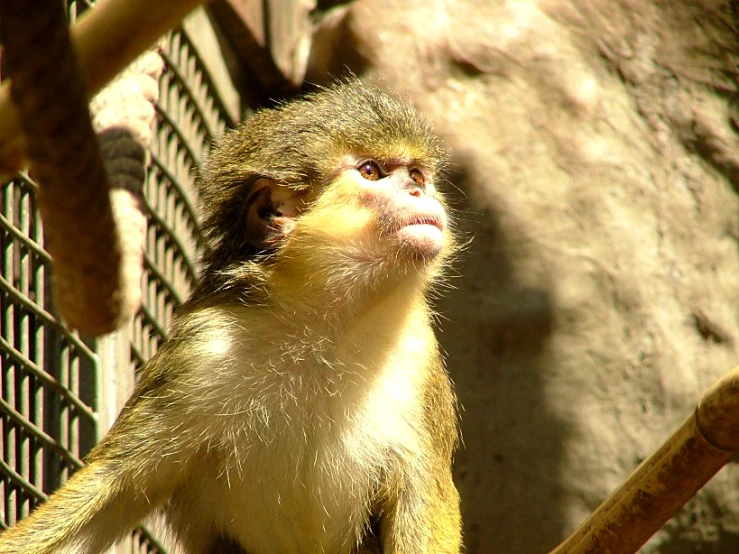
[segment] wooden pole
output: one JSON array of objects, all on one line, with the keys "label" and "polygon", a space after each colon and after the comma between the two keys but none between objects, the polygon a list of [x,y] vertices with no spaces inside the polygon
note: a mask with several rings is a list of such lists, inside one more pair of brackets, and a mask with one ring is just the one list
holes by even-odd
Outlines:
[{"label": "wooden pole", "polygon": [[728,462],[739,448],[739,365],[716,383],[704,394],[695,411],[685,422],[655,453],[642,463],[620,487],[606,499],[580,527],[550,554],[634,554],[682,506]]}]

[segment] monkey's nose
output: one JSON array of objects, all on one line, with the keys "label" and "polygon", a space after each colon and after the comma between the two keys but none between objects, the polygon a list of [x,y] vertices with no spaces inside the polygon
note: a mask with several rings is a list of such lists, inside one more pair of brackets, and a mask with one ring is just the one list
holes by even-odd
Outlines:
[{"label": "monkey's nose", "polygon": [[409,179],[403,184],[403,188],[408,192],[408,194],[416,198],[422,198],[425,194],[425,190],[413,180]]}]

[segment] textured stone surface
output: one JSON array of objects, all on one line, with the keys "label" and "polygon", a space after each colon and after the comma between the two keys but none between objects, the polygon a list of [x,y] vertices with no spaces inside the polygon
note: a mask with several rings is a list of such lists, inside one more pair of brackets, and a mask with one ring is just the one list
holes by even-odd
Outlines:
[{"label": "textured stone surface", "polygon": [[[329,71],[338,75],[342,64],[407,98],[425,113],[454,150],[455,203],[460,225],[472,240],[440,305],[443,344],[463,407],[464,448],[458,456],[457,479],[463,498],[468,553],[546,554],[689,415],[702,391],[739,361],[739,136],[737,132],[737,39],[730,6],[723,2],[678,2],[522,0],[509,2],[363,0],[329,13],[319,32],[308,78],[319,82]],[[644,548],[646,553],[738,552],[739,543],[739,475],[733,464],[724,471]]]}]

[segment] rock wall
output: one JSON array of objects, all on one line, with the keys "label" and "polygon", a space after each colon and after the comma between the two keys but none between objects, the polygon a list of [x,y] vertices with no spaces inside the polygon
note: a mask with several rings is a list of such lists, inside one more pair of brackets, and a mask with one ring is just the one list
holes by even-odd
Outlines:
[{"label": "rock wall", "polygon": [[[427,115],[455,152],[450,185],[459,224],[470,240],[439,309],[443,316],[440,337],[461,402],[464,443],[455,470],[462,498],[468,553],[546,554],[571,531],[691,413],[701,392],[739,361],[739,151],[737,5],[728,1],[542,0],[495,2],[484,0],[361,0],[328,10],[317,31],[308,79],[319,82],[341,73],[344,66],[408,99]],[[647,553],[734,553],[739,551],[739,471],[730,464],[642,550]]]}]

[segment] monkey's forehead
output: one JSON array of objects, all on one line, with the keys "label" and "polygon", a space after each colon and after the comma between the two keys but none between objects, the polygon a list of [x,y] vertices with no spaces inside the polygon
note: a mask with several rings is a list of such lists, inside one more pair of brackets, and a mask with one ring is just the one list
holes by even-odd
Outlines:
[{"label": "monkey's forehead", "polygon": [[226,135],[211,155],[204,171],[205,179],[215,185],[227,183],[247,182],[257,176],[267,176],[286,184],[305,185],[323,181],[335,171],[340,160],[348,155],[381,160],[408,159],[437,172],[446,165],[447,151],[428,123],[411,108],[393,96],[357,83],[347,83],[285,104],[277,108],[258,111],[234,131]]},{"label": "monkey's forehead", "polygon": [[432,130],[430,124],[409,105],[394,96],[352,80],[335,86],[282,106],[268,115],[267,125],[276,124],[284,128],[284,137],[310,138],[319,143],[326,141],[332,146],[345,147],[353,151],[369,147],[378,154],[395,155],[411,147],[416,151],[418,157],[444,157],[446,153],[438,137]]},{"label": "monkey's forehead", "polygon": [[417,165],[425,167],[431,170],[437,170],[439,165],[443,164],[445,159],[445,153],[439,149],[431,147],[428,143],[415,141],[410,138],[400,138],[393,141],[385,141],[367,144],[340,144],[335,146],[332,158],[328,161],[333,165],[344,165],[371,159],[389,165]]},{"label": "monkey's forehead", "polygon": [[[391,155],[410,149],[414,150],[419,157],[441,157],[445,153],[438,137],[432,130],[430,124],[413,109],[396,99],[378,91],[374,91],[366,97],[353,98],[351,102],[359,102],[349,104],[346,109],[327,114],[324,123],[326,131],[339,143],[344,142],[356,150],[368,145],[379,154],[384,153]],[[329,112],[333,111],[333,106],[327,106]]]}]

